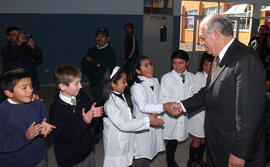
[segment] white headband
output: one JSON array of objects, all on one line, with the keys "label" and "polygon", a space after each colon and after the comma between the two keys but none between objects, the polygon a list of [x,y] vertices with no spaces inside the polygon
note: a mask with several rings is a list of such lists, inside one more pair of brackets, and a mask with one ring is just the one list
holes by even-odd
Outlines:
[{"label": "white headband", "polygon": [[120,68],[119,66],[115,66],[110,76],[110,78],[111,80],[116,73],[117,73]]}]

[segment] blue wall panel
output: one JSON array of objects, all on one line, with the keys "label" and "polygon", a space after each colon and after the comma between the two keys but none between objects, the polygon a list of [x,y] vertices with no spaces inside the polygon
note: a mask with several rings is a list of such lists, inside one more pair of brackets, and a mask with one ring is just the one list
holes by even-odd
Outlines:
[{"label": "blue wall panel", "polygon": [[141,54],[142,38],[142,25],[143,19],[141,15],[113,15],[91,14],[0,14],[0,18],[1,22],[0,27],[0,47],[2,48],[7,42],[5,38],[5,32],[7,27],[12,25],[20,28],[22,32],[33,35],[36,45],[40,47],[44,56],[44,63],[40,66],[38,66],[38,72],[41,83],[52,83],[52,72],[57,65],[66,63],[76,65],[74,66],[80,67],[81,60],[85,55],[89,47],[95,44],[95,32],[98,26],[102,25],[108,28],[111,34],[111,46],[116,50],[118,64],[121,64],[124,54],[124,40],[125,36],[124,31],[124,26],[126,22],[132,22],[135,27],[135,33],[138,39],[139,47]]}]

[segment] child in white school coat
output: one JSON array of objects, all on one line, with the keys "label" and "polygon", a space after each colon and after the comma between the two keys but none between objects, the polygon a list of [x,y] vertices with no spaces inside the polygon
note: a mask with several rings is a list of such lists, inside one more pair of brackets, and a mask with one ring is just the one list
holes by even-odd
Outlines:
[{"label": "child in white school coat", "polygon": [[[171,61],[173,70],[171,72],[164,74],[161,80],[160,100],[164,103],[165,102],[180,102],[180,101],[190,97],[192,95],[191,86],[193,82],[194,75],[186,70],[186,69],[189,64],[189,57],[187,53],[183,50],[177,50],[172,53],[171,57]],[[174,158],[175,151],[177,146],[177,142],[186,140],[188,136],[188,131],[187,127],[188,121],[188,117],[182,113],[180,116],[173,116],[168,113],[163,115],[164,122],[163,136],[166,141],[167,139],[166,152],[166,158],[168,167],[173,167],[178,166]]]},{"label": "child in white school coat", "polygon": [[[134,115],[138,118],[142,118],[156,112],[160,114],[165,110],[169,110],[172,104],[173,103],[169,103],[161,104],[159,98],[159,92],[160,88],[159,83],[157,79],[153,77],[154,72],[154,68],[149,58],[142,56],[137,62],[133,70],[131,79],[134,83],[131,87],[131,99],[133,104],[134,110],[133,109]],[[138,142],[139,155],[135,157],[134,163],[135,167],[146,167],[150,166],[150,162],[157,154],[157,153],[165,150],[164,142],[162,132],[162,127],[150,127],[150,130],[145,131],[136,133],[136,138]]]},{"label": "child in white school coat", "polygon": [[139,118],[135,118],[131,113],[123,93],[127,85],[127,75],[120,67],[116,66],[115,68],[107,70],[107,72],[105,73],[102,85],[101,92],[98,99],[98,105],[104,105],[104,110],[105,116],[103,119],[103,123],[104,127],[103,134],[104,148],[105,154],[103,167],[126,167],[132,165],[133,157],[138,154],[137,143],[133,132],[138,131],[150,129],[150,125],[154,125],[159,126],[163,124],[163,120],[156,118],[156,114],[151,115]]},{"label": "child in white school coat", "polygon": [[[198,166],[198,165],[202,167],[206,167],[206,163],[203,160],[203,156],[205,148],[205,140],[204,123],[205,113],[204,109],[200,109],[197,114],[189,118],[188,126],[188,130],[189,132],[192,136],[192,141],[190,145],[189,154],[188,167]],[[206,80],[212,64],[214,57],[210,55],[205,52],[202,57],[200,61],[199,71],[195,74],[192,86],[192,93],[194,94],[196,93],[202,88],[206,85]]]}]

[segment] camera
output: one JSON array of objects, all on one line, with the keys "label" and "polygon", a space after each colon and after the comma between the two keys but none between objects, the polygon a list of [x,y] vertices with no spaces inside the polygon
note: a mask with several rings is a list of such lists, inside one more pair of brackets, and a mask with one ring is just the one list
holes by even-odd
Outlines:
[{"label": "camera", "polygon": [[26,39],[26,42],[30,42],[28,41],[33,37],[32,34],[27,34],[25,35]]}]

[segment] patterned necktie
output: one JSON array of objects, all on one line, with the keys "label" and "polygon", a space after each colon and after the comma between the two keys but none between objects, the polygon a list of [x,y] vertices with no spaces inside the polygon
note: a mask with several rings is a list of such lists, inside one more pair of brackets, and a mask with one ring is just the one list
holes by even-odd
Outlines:
[{"label": "patterned necktie", "polygon": [[214,61],[214,64],[212,70],[211,77],[211,81],[213,78],[216,70],[219,65],[219,60],[220,62],[219,56],[217,56]]},{"label": "patterned necktie", "polygon": [[73,106],[76,106],[76,101],[75,97],[71,97],[71,102]]},{"label": "patterned necktie", "polygon": [[181,73],[183,74],[180,74],[181,79],[182,77],[182,82],[185,83],[185,74]]}]

